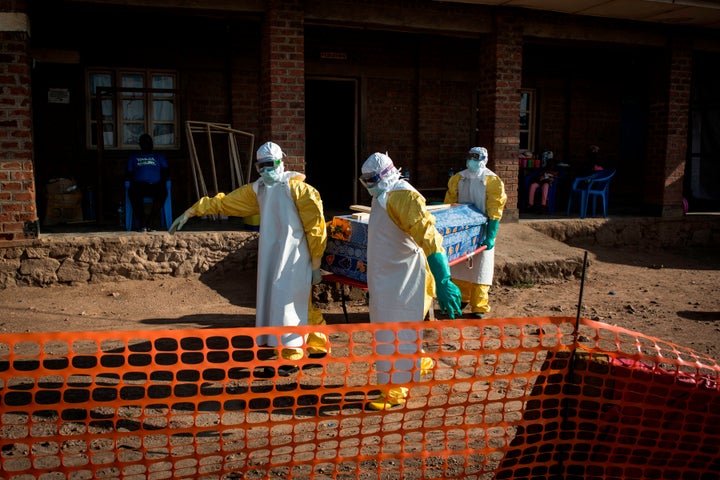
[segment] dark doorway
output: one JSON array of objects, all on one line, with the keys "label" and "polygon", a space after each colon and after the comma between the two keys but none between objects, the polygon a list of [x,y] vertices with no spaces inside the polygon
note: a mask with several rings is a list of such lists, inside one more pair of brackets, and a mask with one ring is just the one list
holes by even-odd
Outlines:
[{"label": "dark doorway", "polygon": [[356,112],[357,82],[352,79],[307,79],[306,84],[306,165],[307,182],[320,192],[327,218],[338,213],[348,213],[350,205],[356,203],[357,193],[357,116]]}]

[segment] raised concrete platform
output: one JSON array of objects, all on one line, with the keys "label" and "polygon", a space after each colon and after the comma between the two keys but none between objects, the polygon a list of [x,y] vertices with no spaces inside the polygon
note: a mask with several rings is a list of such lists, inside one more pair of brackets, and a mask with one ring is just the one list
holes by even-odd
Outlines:
[{"label": "raised concrete platform", "polygon": [[496,242],[494,283],[507,285],[521,283],[542,283],[550,280],[567,279],[581,276],[582,272],[584,253],[583,249],[570,246],[543,233],[539,232],[527,224],[521,223],[501,224]]}]

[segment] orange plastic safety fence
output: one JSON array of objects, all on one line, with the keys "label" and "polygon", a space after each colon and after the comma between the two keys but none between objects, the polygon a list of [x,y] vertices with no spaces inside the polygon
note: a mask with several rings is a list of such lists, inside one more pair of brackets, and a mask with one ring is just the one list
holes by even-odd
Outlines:
[{"label": "orange plastic safety fence", "polygon": [[[330,350],[327,356],[289,361],[272,348],[257,345],[269,335],[282,343],[289,330],[248,328],[16,334],[0,336],[0,471],[2,479],[227,479],[296,478],[317,479],[454,478],[471,479],[708,479],[720,476],[720,401],[717,362],[693,351],[637,333],[583,319],[576,331],[574,318],[544,317],[302,327],[292,333],[325,332]],[[369,405],[399,386],[408,388],[405,402],[384,410],[372,410]]]}]

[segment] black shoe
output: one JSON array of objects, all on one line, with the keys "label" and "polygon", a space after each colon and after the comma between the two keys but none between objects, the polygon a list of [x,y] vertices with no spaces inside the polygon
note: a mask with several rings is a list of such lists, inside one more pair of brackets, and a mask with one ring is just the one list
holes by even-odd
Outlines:
[{"label": "black shoe", "polygon": [[281,365],[283,366],[278,367],[278,375],[281,376],[285,377],[290,376],[299,372],[299,367],[292,365]]},{"label": "black shoe", "polygon": [[464,310],[467,307],[468,303],[469,302],[461,302],[460,306],[460,310]]},{"label": "black shoe", "polygon": [[485,317],[485,313],[481,312],[474,312],[473,315],[475,318],[482,319]]}]

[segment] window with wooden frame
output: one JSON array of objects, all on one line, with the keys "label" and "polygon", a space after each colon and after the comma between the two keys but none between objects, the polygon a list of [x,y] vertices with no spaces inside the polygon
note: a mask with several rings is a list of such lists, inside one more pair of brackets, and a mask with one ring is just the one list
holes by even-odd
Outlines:
[{"label": "window with wooden frame", "polygon": [[529,151],[535,152],[535,148],[535,90],[531,89],[521,89],[519,135],[520,138],[519,147],[520,152]]},{"label": "window with wooden frame", "polygon": [[[102,141],[102,149],[137,149],[138,139],[144,133],[148,133],[153,137],[155,148],[160,149],[179,148],[178,108],[177,72],[168,71],[142,70],[89,69],[87,73],[87,103],[86,107],[88,148],[98,148],[98,142]],[[102,137],[97,136],[102,131]]]}]

